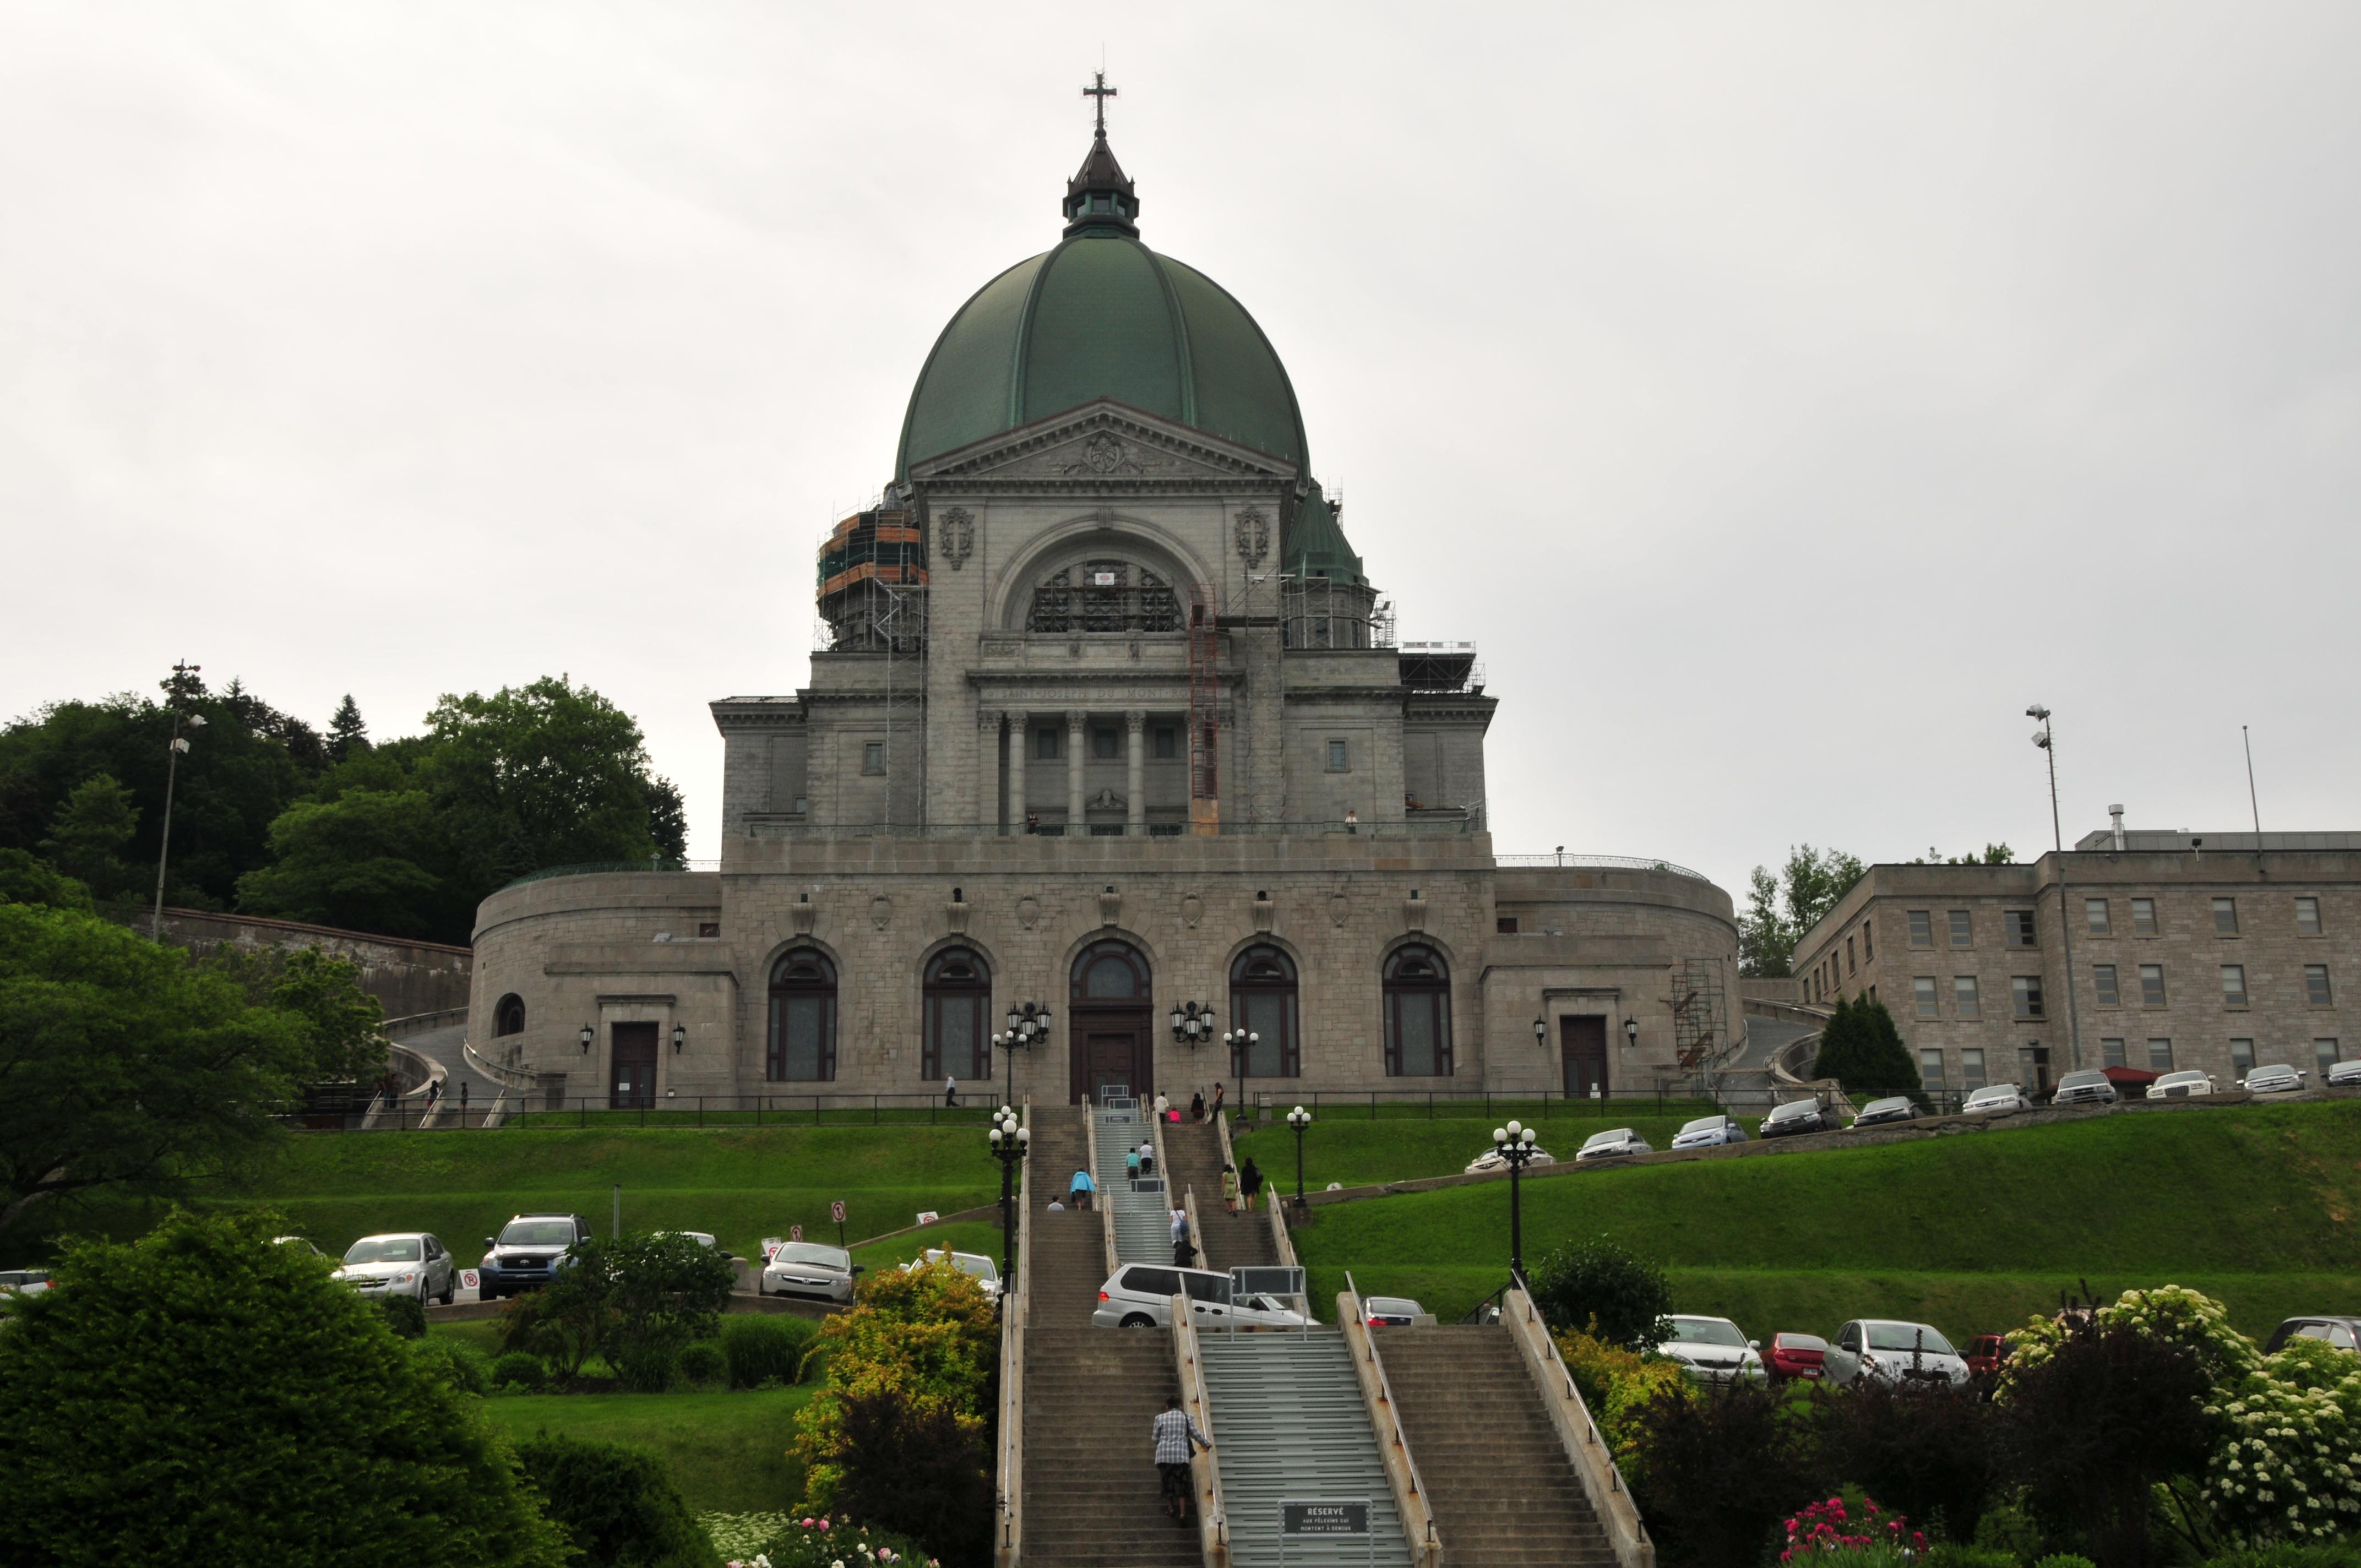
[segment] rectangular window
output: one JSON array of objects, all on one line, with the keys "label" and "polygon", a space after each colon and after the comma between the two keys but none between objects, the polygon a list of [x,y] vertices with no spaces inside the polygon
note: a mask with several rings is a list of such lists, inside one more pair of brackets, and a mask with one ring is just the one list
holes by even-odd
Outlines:
[{"label": "rectangular window", "polygon": [[2034,918],[2034,912],[2030,910],[2012,910],[2004,913],[2005,945],[2012,948],[2031,948],[2036,946]]},{"label": "rectangular window", "polygon": [[1864,921],[1861,933],[1864,959],[1873,962],[1873,922]]},{"label": "rectangular window", "polygon": [[2095,936],[2111,936],[2111,923],[2109,899],[2100,898],[2085,898],[2086,927],[2090,934]]},{"label": "rectangular window", "polygon": [[863,742],[862,773],[865,775],[882,775],[885,773],[884,742],[879,741]]},{"label": "rectangular window", "polygon": [[1914,948],[1927,948],[1932,946],[1931,911],[1926,910],[1912,910],[1907,912],[1909,945]]},{"label": "rectangular window", "polygon": [[2135,934],[2140,936],[2154,936],[2158,934],[2158,926],[2156,912],[2155,901],[2151,898],[2136,898],[2131,899]]},{"label": "rectangular window", "polygon": [[2147,1041],[2148,1065],[2149,1070],[2159,1073],[2173,1071],[2173,1058],[2172,1044],[2169,1038],[2151,1038]]},{"label": "rectangular window", "polygon": [[2235,901],[2234,897],[2216,897],[2211,900],[2214,928],[2218,935],[2234,936],[2239,934]]},{"label": "rectangular window", "polygon": [[1849,976],[1857,973],[1858,966],[1855,952],[1855,944],[1852,937],[1847,937],[1846,941],[1846,971]]},{"label": "rectangular window", "polygon": [[1949,939],[1952,948],[1960,948],[1971,946],[1971,912],[1962,908],[1948,911]]},{"label": "rectangular window", "polygon": [[2160,964],[2139,965],[2142,1006],[2162,1007],[2167,1004],[2163,969]]},{"label": "rectangular window", "polygon": [[700,939],[712,939],[720,938],[720,922],[699,922],[697,931],[697,935]]},{"label": "rectangular window", "polygon": [[2254,1041],[2250,1038],[2234,1037],[2229,1042],[2230,1057],[2234,1078],[2242,1081],[2255,1066]]},{"label": "rectangular window", "polygon": [[1945,1065],[1942,1050],[1936,1048],[1922,1048],[1918,1054],[1923,1086],[1929,1091],[1941,1092],[1945,1085]]},{"label": "rectangular window", "polygon": [[1519,916],[1497,916],[1496,921],[1496,934],[1508,935],[1519,934]]},{"label": "rectangular window", "polygon": [[1954,980],[1954,993],[1957,1016],[1964,1020],[1980,1019],[1980,1006],[1977,979],[1973,976],[1957,976]]},{"label": "rectangular window", "polygon": [[2094,965],[2094,986],[2098,1005],[2112,1007],[2119,1004],[2116,965]]},{"label": "rectangular window", "polygon": [[1332,739],[1327,742],[1327,772],[1340,773],[1348,771],[1348,747],[1346,740]]},{"label": "rectangular window", "polygon": [[1157,726],[1154,731],[1154,756],[1160,761],[1177,758],[1177,731],[1173,726]]},{"label": "rectangular window", "polygon": [[2323,1037],[2312,1040],[2317,1070],[2320,1078],[2324,1080],[2329,1069],[2341,1060],[2339,1039],[2332,1037]]},{"label": "rectangular window", "polygon": [[2294,900],[2297,928],[2300,934],[2316,936],[2323,933],[2319,899],[2315,896],[2299,896]]},{"label": "rectangular window", "polygon": [[2044,1016],[2041,976],[2012,976],[2012,992],[2015,1017],[2021,1019],[2038,1019]]},{"label": "rectangular window", "polygon": [[1094,757],[1104,760],[1116,758],[1119,753],[1119,739],[1117,731],[1111,728],[1093,727],[1093,746]]},{"label": "rectangular window", "polygon": [[2244,966],[2237,964],[2220,965],[2221,982],[2224,1005],[2233,1008],[2243,1008],[2248,1005]]},{"label": "rectangular window", "polygon": [[1914,989],[1916,1014],[1921,1019],[1939,1018],[1938,994],[1935,976],[1918,976],[1914,979]]},{"label": "rectangular window", "polygon": [[1963,1090],[1971,1092],[1985,1086],[1984,1051],[1980,1048],[1964,1048],[1960,1053]]},{"label": "rectangular window", "polygon": [[2333,1005],[2333,994],[2328,967],[2324,964],[2308,964],[2303,967],[2308,1003],[2313,1006],[2325,1007]]},{"label": "rectangular window", "polygon": [[1056,728],[1045,728],[1037,731],[1035,757],[1039,760],[1057,760],[1060,755],[1060,732]]},{"label": "rectangular window", "polygon": [[2121,1038],[2103,1038],[2102,1042],[2103,1067],[2123,1069],[2127,1066],[2125,1041]]}]

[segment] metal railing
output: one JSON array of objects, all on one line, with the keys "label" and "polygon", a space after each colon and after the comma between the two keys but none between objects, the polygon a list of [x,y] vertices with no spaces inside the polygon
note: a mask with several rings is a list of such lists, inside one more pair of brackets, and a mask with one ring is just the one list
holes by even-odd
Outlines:
[{"label": "metal railing", "polygon": [[1540,867],[1578,869],[1629,870],[1664,872],[1709,883],[1710,879],[1698,872],[1661,859],[1553,852],[1543,854],[1496,854],[1494,858],[1498,866],[1520,868]]},{"label": "metal railing", "polygon": [[[944,1107],[939,1091],[905,1094],[785,1094],[674,1095],[620,1103],[611,1094],[549,1097],[529,1091],[502,1091],[506,1104],[501,1129],[551,1129],[627,1126],[684,1129],[727,1126],[983,1124],[998,1103],[986,1093],[955,1107]],[[467,1124],[440,1124],[437,1113],[456,1114],[462,1109],[455,1093],[445,1092],[431,1110],[423,1104],[424,1084],[391,1101],[380,1097],[372,1113],[378,1119],[363,1130],[485,1130]],[[471,1120],[476,1109],[489,1108],[479,1102],[466,1108]]]},{"label": "metal railing", "polygon": [[1400,1422],[1399,1408],[1373,1333],[1368,1331],[1364,1300],[1349,1270],[1345,1271],[1347,1292],[1337,1299],[1339,1319],[1349,1352],[1356,1351],[1356,1365],[1372,1420],[1387,1460],[1386,1471],[1397,1492],[1396,1501],[1408,1538],[1413,1520],[1420,1527],[1414,1534],[1420,1544],[1413,1560],[1431,1566],[1440,1563],[1441,1546],[1427,1490]]},{"label": "metal railing", "polygon": [[1498,1294],[1500,1304],[1495,1318],[1510,1331],[1592,1508],[1617,1554],[1619,1568],[1654,1568],[1654,1548],[1609,1444],[1601,1434],[1558,1350],[1521,1281],[1513,1280]]},{"label": "metal railing", "polygon": [[538,1078],[533,1072],[493,1063],[478,1052],[471,1043],[462,1041],[463,1058],[472,1070],[505,1089],[529,1091],[537,1085]]},{"label": "metal railing", "polygon": [[1096,1110],[1091,1096],[1085,1092],[1081,1105],[1088,1169],[1092,1178],[1093,1206],[1099,1215],[1107,1277],[1112,1277],[1121,1265],[1115,1231],[1114,1198],[1099,1169]]},{"label": "metal railing", "polygon": [[503,888],[513,887],[545,879],[592,874],[710,872],[720,870],[719,860],[681,860],[652,856],[645,860],[573,863],[543,868],[522,874],[503,884]]},{"label": "metal railing", "polygon": [[[1213,1431],[1209,1388],[1204,1376],[1202,1351],[1189,1300],[1185,1296],[1174,1296],[1169,1305],[1177,1372],[1185,1409],[1209,1440]],[[1191,1453],[1191,1477],[1197,1492],[1201,1549],[1206,1568],[1227,1568],[1230,1562],[1229,1529],[1218,1464],[1212,1454],[1192,1448]]]},{"label": "metal railing", "polygon": [[[1016,1266],[1013,1291],[1004,1285],[999,1411],[999,1529],[994,1555],[996,1568],[1016,1568],[1021,1553],[1022,1531],[1024,1373],[1026,1332],[1029,1320],[1031,1215],[1030,1190],[1030,1159],[1021,1168],[1015,1252]],[[1026,1128],[1031,1129],[1032,1107],[1028,1099],[1023,1108]]]},{"label": "metal railing", "polygon": [[[1472,835],[1485,831],[1477,818],[1422,814],[1419,817],[1380,821],[1350,821],[1341,818],[1280,822],[1260,822],[1226,819],[1203,825],[1178,820],[1148,823],[1136,834],[1124,823],[1045,822],[1005,828],[1000,825],[968,823],[820,823],[772,821],[752,823],[749,837],[760,839],[811,840],[867,839],[966,840],[1003,838],[1137,839],[1171,837],[1343,837],[1390,840]],[[547,876],[649,869],[646,865],[594,865],[548,869],[516,880],[522,882]],[[1657,861],[1634,861],[1635,866],[1656,868]],[[701,863],[688,869],[713,869]]]},{"label": "metal railing", "polygon": [[1436,1119],[1461,1117],[1494,1122],[1510,1115],[1527,1120],[1610,1118],[1631,1108],[1653,1107],[1655,1113],[1680,1112],[1695,1106],[1694,1115],[1710,1114],[1719,1107],[1715,1100],[1686,1081],[1660,1078],[1653,1088],[1613,1089],[1603,1095],[1574,1096],[1548,1090],[1438,1091],[1342,1091],[1290,1092],[1251,1089],[1254,1118],[1276,1124],[1276,1118],[1261,1114],[1285,1105],[1303,1104],[1317,1114],[1324,1105],[1339,1113],[1367,1108],[1370,1121],[1387,1115]]}]

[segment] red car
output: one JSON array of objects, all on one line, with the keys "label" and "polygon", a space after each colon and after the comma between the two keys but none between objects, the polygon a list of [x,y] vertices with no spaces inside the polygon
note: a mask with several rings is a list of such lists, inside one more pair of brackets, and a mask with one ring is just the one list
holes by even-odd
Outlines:
[{"label": "red car", "polygon": [[1799,1378],[1820,1378],[1823,1374],[1823,1359],[1828,1347],[1827,1342],[1818,1336],[1796,1332],[1778,1332],[1773,1335],[1763,1356],[1768,1375],[1774,1379]]},{"label": "red car", "polygon": [[1995,1376],[2009,1352],[2001,1334],[1982,1334],[1971,1338],[1965,1348],[1962,1358],[1972,1375],[1979,1377]]}]

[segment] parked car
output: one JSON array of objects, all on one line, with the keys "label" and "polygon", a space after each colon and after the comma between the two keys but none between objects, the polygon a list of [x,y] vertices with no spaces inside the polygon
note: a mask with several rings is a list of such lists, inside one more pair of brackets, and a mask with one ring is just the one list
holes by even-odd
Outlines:
[{"label": "parked car", "polygon": [[1367,1327],[1389,1326],[1411,1326],[1422,1320],[1431,1325],[1434,1321],[1416,1299],[1379,1296],[1363,1299]]},{"label": "parked car", "polygon": [[1975,1335],[1968,1343],[1962,1357],[1972,1375],[1980,1376],[1994,1376],[2009,1354],[2004,1335],[1994,1333]]},{"label": "parked car", "polygon": [[1631,1128],[1620,1128],[1598,1133],[1586,1140],[1575,1157],[1577,1162],[1643,1154],[1653,1152],[1651,1145]]},{"label": "parked car", "polygon": [[1135,1264],[1122,1266],[1102,1287],[1093,1321],[1096,1327],[1170,1327],[1171,1298],[1185,1294],[1191,1301],[1191,1321],[1199,1326],[1304,1327],[1304,1315],[1263,1294],[1233,1300],[1228,1274]]},{"label": "parked car", "polygon": [[1961,1108],[1962,1113],[1976,1114],[2021,1111],[2027,1108],[2027,1102],[2017,1084],[1993,1084],[1978,1090],[1968,1097]]},{"label": "parked car", "polygon": [[362,1237],[351,1245],[333,1277],[353,1286],[365,1299],[382,1299],[395,1296],[413,1296],[423,1303],[430,1298],[448,1306],[456,1298],[456,1267],[447,1249],[435,1236],[427,1233],[393,1233]]},{"label": "parked car", "polygon": [[0,1271],[0,1296],[19,1294],[29,1295],[45,1293],[52,1288],[50,1271],[41,1268]]},{"label": "parked car", "polygon": [[902,1265],[902,1272],[914,1272],[921,1263],[939,1264],[948,1263],[975,1278],[987,1298],[997,1299],[1002,1288],[1002,1283],[996,1264],[991,1257],[977,1254],[930,1248],[916,1259]]},{"label": "parked car", "polygon": [[313,1257],[324,1258],[326,1255],[312,1242],[305,1238],[294,1235],[282,1235],[272,1238],[273,1245],[292,1247]]},{"label": "parked car", "polygon": [[559,1268],[570,1266],[572,1248],[594,1235],[588,1219],[578,1214],[534,1213],[513,1215],[496,1236],[484,1238],[486,1252],[479,1264],[479,1299],[498,1299],[548,1284]]},{"label": "parked car", "polygon": [[758,1278],[757,1294],[815,1298],[849,1305],[853,1299],[855,1277],[865,1271],[865,1266],[854,1264],[847,1248],[803,1242],[786,1242],[774,1251]]},{"label": "parked car", "polygon": [[[1496,1146],[1479,1155],[1465,1168],[1466,1174],[1482,1174],[1507,1170],[1508,1164]],[[1554,1158],[1548,1152],[1536,1146],[1527,1163],[1528,1168],[1554,1165]]]},{"label": "parked car", "polygon": [[1685,1375],[1696,1382],[1726,1383],[1744,1378],[1758,1382],[1768,1380],[1760,1356],[1758,1342],[1748,1341],[1732,1321],[1714,1317],[1677,1315],[1665,1319],[1670,1336],[1655,1346],[1657,1354],[1680,1364]]},{"label": "parked car", "polygon": [[2340,1061],[2328,1067],[2323,1080],[2323,1085],[2334,1087],[2361,1087],[2361,1058],[2351,1060]]},{"label": "parked car", "polygon": [[1878,1382],[1945,1382],[1955,1387],[1966,1386],[1971,1376],[1967,1364],[1938,1330],[1925,1324],[1886,1320],[1857,1320],[1842,1325],[1823,1359],[1828,1377],[1841,1387],[1864,1379]]},{"label": "parked car", "polygon": [[1833,1116],[1822,1107],[1817,1098],[1790,1101],[1773,1108],[1759,1125],[1758,1135],[1763,1139],[1833,1130],[1835,1124]]},{"label": "parked car", "polygon": [[2361,1351],[2361,1318],[2334,1316],[2311,1316],[2286,1319],[2276,1329],[2265,1346],[2265,1354],[2276,1354],[2296,1338],[2317,1339],[2345,1351]]},{"label": "parked car", "polygon": [[1816,1335],[1791,1332],[1775,1332],[1764,1358],[1768,1376],[1774,1378],[1821,1378],[1824,1369],[1824,1356],[1828,1347],[1827,1341]]},{"label": "parked car", "polygon": [[1851,1124],[1852,1130],[1908,1122],[1917,1118],[1916,1104],[1908,1096],[1891,1096],[1870,1102],[1858,1112]]},{"label": "parked car", "polygon": [[2061,1077],[2051,1099],[2052,1105],[2115,1103],[2121,1098],[2103,1068],[2069,1072]]},{"label": "parked car", "polygon": [[2306,1073],[2282,1063],[2257,1067],[2249,1070],[2243,1086],[2251,1094],[2292,1093],[2301,1090]]},{"label": "parked car", "polygon": [[2215,1091],[2214,1081],[2209,1074],[2198,1069],[2185,1069],[2166,1074],[2158,1078],[2147,1091],[2146,1099],[2159,1100],[2213,1094]]},{"label": "parked car", "polygon": [[1713,1115],[1697,1119],[1684,1124],[1676,1134],[1670,1146],[1675,1150],[1744,1143],[1749,1141],[1749,1135],[1738,1120],[1726,1115]]}]

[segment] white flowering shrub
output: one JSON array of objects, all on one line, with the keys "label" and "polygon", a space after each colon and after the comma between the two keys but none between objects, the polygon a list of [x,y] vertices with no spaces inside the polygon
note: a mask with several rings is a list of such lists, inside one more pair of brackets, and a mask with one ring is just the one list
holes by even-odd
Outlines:
[{"label": "white flowering shrub", "polygon": [[[2175,1284],[2151,1289],[2125,1291],[2114,1303],[2095,1310],[2102,1329],[2130,1326],[2148,1337],[2165,1340],[2191,1351],[2216,1387],[2252,1373],[2262,1362],[2255,1343],[2231,1326],[2223,1303]],[[2003,1368],[2004,1384],[2011,1373],[2045,1363],[2067,1336],[2069,1326],[2052,1316],[2037,1318],[2006,1336],[2011,1356]]]}]

